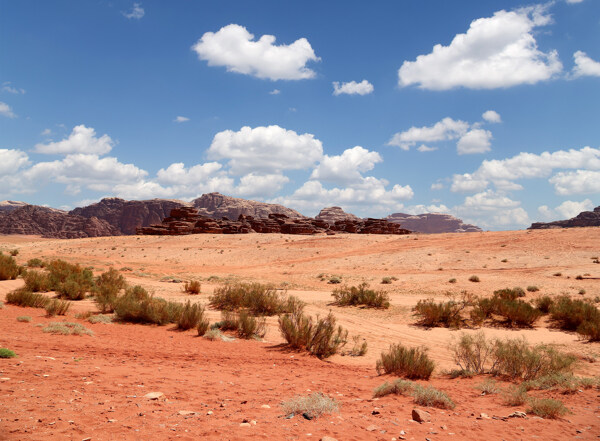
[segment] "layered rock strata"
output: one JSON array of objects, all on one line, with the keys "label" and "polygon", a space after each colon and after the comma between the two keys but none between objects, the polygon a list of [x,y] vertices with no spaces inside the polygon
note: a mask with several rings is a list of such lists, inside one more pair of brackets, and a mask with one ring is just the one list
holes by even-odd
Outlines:
[{"label": "layered rock strata", "polygon": [[482,232],[482,229],[477,226],[469,224],[465,224],[462,220],[448,214],[436,213],[428,213],[413,215],[401,213],[395,213],[385,218],[389,221],[399,223],[404,227],[415,232],[427,234],[446,233]]},{"label": "layered rock strata", "polygon": [[592,211],[585,211],[570,219],[544,223],[543,222],[533,223],[529,229],[545,229],[562,228],[585,227],[591,227],[600,226],[600,205]]}]

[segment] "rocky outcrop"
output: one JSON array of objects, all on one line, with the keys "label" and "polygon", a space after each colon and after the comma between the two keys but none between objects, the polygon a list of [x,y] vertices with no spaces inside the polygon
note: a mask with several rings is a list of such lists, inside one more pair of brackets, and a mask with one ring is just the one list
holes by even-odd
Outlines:
[{"label": "rocky outcrop", "polygon": [[312,235],[317,234],[334,234],[338,232],[365,234],[410,234],[408,230],[404,229],[398,224],[390,222],[384,219],[349,220],[342,220],[330,224],[324,220],[308,218],[290,218],[284,214],[276,213],[269,214],[267,218],[258,218],[241,214],[235,222],[227,218],[217,219],[210,218],[199,213],[194,207],[181,207],[172,210],[169,217],[165,218],[161,224],[138,228],[137,233],[143,235],[177,235],[200,234],[244,234],[252,232]]},{"label": "rocky outcrop", "polygon": [[268,218],[270,214],[283,214],[290,218],[305,218],[302,214],[294,210],[278,204],[272,204],[227,196],[217,193],[208,193],[192,201],[192,205],[198,209],[198,214],[215,219],[220,219],[224,217],[233,220],[238,219],[240,215],[251,216],[257,218]]},{"label": "rocky outcrop", "polygon": [[394,213],[386,218],[388,221],[402,224],[403,227],[418,233],[432,234],[439,233],[451,233],[480,232],[483,230],[475,225],[465,224],[462,220],[447,214],[437,213],[429,213],[414,215],[399,213]]},{"label": "rocky outcrop", "polygon": [[360,221],[361,219],[353,214],[344,212],[344,210],[340,207],[335,206],[331,207],[323,208],[320,212],[314,219],[321,220],[333,224],[338,221],[344,221],[349,220],[356,221]]},{"label": "rocky outcrop", "polygon": [[26,203],[19,201],[14,201],[6,200],[4,201],[0,201],[0,214],[12,211],[27,205],[30,205]]},{"label": "rocky outcrop", "polygon": [[537,223],[533,223],[529,229],[545,229],[562,228],[585,227],[589,227],[600,226],[600,205],[592,211],[585,211],[570,219],[545,223],[541,222]]},{"label": "rocky outcrop", "polygon": [[128,201],[118,198],[105,198],[100,201],[91,205],[81,208],[76,208],[69,213],[88,218],[96,217],[106,221],[111,225],[117,228],[120,233],[127,235],[136,233],[136,228],[159,223],[168,216],[172,209],[184,206],[189,206],[190,204],[186,202],[178,200],[170,200],[158,199],[135,201]]},{"label": "rocky outcrop", "polygon": [[0,214],[0,234],[11,234],[40,235],[47,238],[59,238],[64,239],[120,235],[120,231],[104,220],[93,217],[89,218],[71,214],[61,210],[32,205],[28,205]]}]

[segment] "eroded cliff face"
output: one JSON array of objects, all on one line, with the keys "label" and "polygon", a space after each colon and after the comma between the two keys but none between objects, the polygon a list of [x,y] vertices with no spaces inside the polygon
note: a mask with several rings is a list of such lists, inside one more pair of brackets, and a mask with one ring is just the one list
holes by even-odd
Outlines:
[{"label": "eroded cliff face", "polygon": [[137,201],[129,201],[118,198],[105,198],[100,201],[85,207],[73,209],[69,214],[72,214],[89,218],[95,217],[104,220],[117,229],[122,234],[128,235],[136,233],[136,228],[159,223],[168,216],[172,209],[184,206],[191,206],[187,202],[176,200],[157,199]]},{"label": "eroded cliff face", "polygon": [[562,228],[585,227],[591,227],[600,226],[600,205],[592,211],[585,211],[570,219],[544,223],[544,222],[533,223],[529,229],[543,229]]},{"label": "eroded cliff face", "polygon": [[426,213],[417,215],[413,215],[401,213],[394,213],[386,218],[388,221],[400,223],[405,228],[420,233],[432,234],[441,233],[452,233],[456,232],[460,233],[469,232],[480,232],[483,230],[477,226],[469,224],[465,224],[462,220],[448,214],[436,213]]},{"label": "eroded cliff face", "polygon": [[27,205],[30,205],[26,203],[19,201],[3,200],[5,201],[0,201],[0,214],[12,211]]},{"label": "eroded cliff face", "polygon": [[120,231],[104,220],[93,217],[89,218],[71,214],[61,210],[32,205],[26,205],[14,210],[0,214],[0,234],[11,234],[40,235],[44,237],[65,239],[121,235]]},{"label": "eroded cliff face", "polygon": [[278,204],[272,204],[227,196],[217,193],[208,193],[192,201],[192,205],[197,209],[199,214],[208,217],[215,219],[220,219],[225,217],[231,220],[237,220],[240,215],[251,216],[257,218],[268,218],[270,214],[282,214],[290,218],[304,218],[305,216],[294,210]]},{"label": "eroded cliff face", "polygon": [[322,209],[315,219],[325,221],[333,225],[336,221],[344,221],[349,220],[356,221],[360,221],[361,219],[353,214],[345,212],[341,207],[334,206],[332,207],[327,207]]}]

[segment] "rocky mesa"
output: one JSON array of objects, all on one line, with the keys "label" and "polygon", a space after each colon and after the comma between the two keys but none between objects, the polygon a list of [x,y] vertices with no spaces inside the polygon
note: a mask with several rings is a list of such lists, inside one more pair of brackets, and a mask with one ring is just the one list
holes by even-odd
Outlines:
[{"label": "rocky mesa", "polygon": [[600,205],[592,211],[585,211],[570,219],[544,223],[544,222],[533,223],[528,229],[544,229],[563,228],[586,227],[595,227],[600,226]]},{"label": "rocky mesa", "polygon": [[399,223],[405,228],[414,232],[427,234],[446,233],[457,233],[480,232],[483,230],[477,226],[469,224],[465,224],[462,220],[448,214],[438,213],[427,213],[415,215],[400,213],[395,213],[385,218],[389,221]]},{"label": "rocky mesa", "polygon": [[27,205],[30,205],[26,203],[19,201],[3,200],[5,201],[0,201],[0,214],[12,211]]},{"label": "rocky mesa", "polygon": [[297,211],[278,204],[273,204],[227,196],[216,192],[205,194],[192,201],[192,205],[198,210],[198,214],[215,219],[220,219],[225,217],[231,220],[237,220],[240,215],[249,216],[256,218],[268,218],[270,214],[282,214],[290,218],[296,218],[300,219],[305,217]]},{"label": "rocky mesa", "polygon": [[65,239],[121,235],[120,231],[104,220],[95,217],[87,218],[82,216],[74,215],[64,211],[35,205],[26,205],[17,209],[0,214],[0,234],[11,234],[38,235],[48,238],[58,238]]},{"label": "rocky mesa", "polygon": [[320,212],[315,218],[315,219],[324,221],[330,224],[334,224],[339,221],[360,221],[361,219],[353,214],[345,212],[342,208],[337,206],[323,208]]}]

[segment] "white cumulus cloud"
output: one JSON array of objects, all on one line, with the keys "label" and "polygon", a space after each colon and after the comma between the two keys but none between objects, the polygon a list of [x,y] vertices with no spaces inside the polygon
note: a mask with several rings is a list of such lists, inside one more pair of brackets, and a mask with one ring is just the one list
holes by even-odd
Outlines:
[{"label": "white cumulus cloud", "polygon": [[488,110],[482,114],[482,118],[486,121],[490,123],[500,123],[502,122],[501,117],[496,111],[492,110]]},{"label": "white cumulus cloud", "polygon": [[230,24],[215,32],[206,32],[192,47],[200,59],[207,61],[209,66],[224,66],[229,71],[253,76],[264,79],[277,80],[297,80],[314,78],[316,73],[305,65],[309,62],[320,60],[315,54],[310,44],[306,38],[301,38],[289,45],[275,45],[276,38],[272,35],[264,35],[254,42],[254,36],[245,27],[235,24]]},{"label": "white cumulus cloud", "polygon": [[9,81],[2,83],[2,89],[1,87],[2,92],[5,92],[13,94],[25,94],[26,92],[24,89],[20,88],[14,87],[10,81]]},{"label": "white cumulus cloud", "polygon": [[575,170],[577,171],[560,172],[549,179],[549,182],[554,185],[556,193],[561,195],[584,194],[600,194],[600,171],[590,170]]},{"label": "white cumulus cloud", "polygon": [[189,168],[186,168],[184,163],[174,163],[165,169],[160,169],[157,173],[157,181],[162,184],[171,185],[197,185],[202,183],[215,176],[222,168],[222,164],[215,162],[208,162],[210,163],[198,164]]},{"label": "white cumulus cloud", "polygon": [[346,94],[351,95],[355,94],[360,95],[366,95],[371,93],[375,90],[372,84],[366,80],[362,80],[359,84],[355,81],[342,83],[336,82],[332,82],[334,89],[333,95],[338,96],[336,95]]},{"label": "white cumulus cloud", "polygon": [[573,67],[572,74],[574,78],[585,76],[593,76],[600,77],[600,62],[594,60],[588,57],[586,53],[581,51],[576,51],[574,55],[575,66]]},{"label": "white cumulus cloud", "polygon": [[141,3],[134,3],[132,9],[128,12],[122,12],[122,13],[126,18],[131,19],[136,19],[138,20],[142,18],[145,14],[145,10],[141,7]]},{"label": "white cumulus cloud", "polygon": [[188,122],[190,119],[187,117],[182,116],[178,116],[172,121],[179,123]]},{"label": "white cumulus cloud", "polygon": [[311,167],[323,157],[322,143],[311,134],[307,133],[300,135],[294,131],[285,129],[276,125],[266,127],[262,126],[254,128],[245,126],[236,132],[229,130],[223,131],[216,134],[208,151],[209,159],[227,159],[231,174],[240,175],[252,172],[269,174],[278,173],[284,170],[305,169]]},{"label": "white cumulus cloud", "polygon": [[74,127],[69,137],[57,142],[52,142],[45,144],[37,144],[35,147],[35,153],[52,154],[65,154],[78,153],[102,155],[110,152],[114,144],[111,138],[107,134],[97,137],[94,129],[83,125],[79,125]]},{"label": "white cumulus cloud", "polygon": [[586,199],[582,201],[571,201],[569,200],[565,201],[553,209],[545,205],[538,207],[538,212],[541,221],[551,221],[559,219],[569,219],[584,211],[591,211],[595,207],[590,199]]},{"label": "white cumulus cloud", "polygon": [[252,173],[246,175],[241,177],[238,185],[235,190],[236,194],[243,197],[253,197],[258,196],[263,197],[268,196],[272,196],[278,192],[285,184],[289,182],[289,178],[281,174],[267,174],[263,175]]},{"label": "white cumulus cloud", "polygon": [[457,144],[457,151],[459,155],[483,153],[487,152],[491,150],[491,142],[492,134],[490,131],[482,129],[472,129],[460,138]]},{"label": "white cumulus cloud", "polygon": [[500,10],[491,17],[475,19],[472,23],[466,33],[456,35],[448,46],[435,45],[431,54],[419,55],[415,61],[405,61],[398,72],[400,86],[418,85],[421,89],[446,90],[458,87],[477,89],[487,89],[504,88],[524,84],[534,84],[551,78],[563,70],[556,51],[543,52],[539,50],[534,35],[536,28],[549,24],[552,20],[542,5],[509,11]]},{"label": "white cumulus cloud", "polygon": [[418,142],[434,142],[446,140],[457,139],[466,133],[470,126],[467,122],[446,117],[432,126],[412,127],[405,131],[394,134],[387,145],[397,146],[404,150],[408,150]]},{"label": "white cumulus cloud", "polygon": [[16,114],[14,113],[9,105],[3,102],[0,102],[0,115],[10,118],[15,118]]},{"label": "white cumulus cloud", "polygon": [[355,146],[354,148],[346,149],[341,155],[333,156],[324,155],[317,167],[313,171],[311,175],[311,179],[321,180],[321,181],[345,184],[358,181],[363,178],[360,173],[368,171],[373,169],[376,163],[382,162],[382,158],[378,152],[368,150],[360,146]]},{"label": "white cumulus cloud", "polygon": [[19,169],[29,164],[29,160],[27,154],[22,151],[14,149],[0,149],[0,177],[2,176],[16,173]]}]

